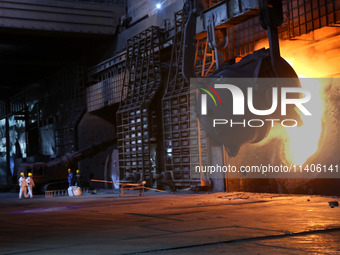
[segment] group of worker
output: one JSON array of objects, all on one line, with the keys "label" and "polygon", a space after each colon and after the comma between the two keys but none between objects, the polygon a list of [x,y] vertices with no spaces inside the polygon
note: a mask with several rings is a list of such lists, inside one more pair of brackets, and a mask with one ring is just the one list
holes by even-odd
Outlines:
[{"label": "group of worker", "polygon": [[77,186],[80,187],[81,185],[81,179],[80,170],[76,170],[76,172],[75,176],[70,168],[68,170],[68,179],[69,187],[73,186]]},{"label": "group of worker", "polygon": [[[19,194],[19,199],[21,199],[23,193],[25,198],[29,198],[27,197],[33,198],[33,187],[35,187],[35,184],[32,175],[32,173],[28,173],[28,177],[26,179],[25,177],[25,173],[21,172],[19,180],[19,185],[20,189]],[[68,172],[68,179],[69,187],[73,186],[77,186],[80,187],[81,183],[81,177],[80,172],[81,171],[77,170],[76,171],[75,177],[71,169],[69,167]],[[28,189],[28,194],[27,192]]]},{"label": "group of worker", "polygon": [[[28,177],[26,179],[24,172],[21,172],[21,174],[19,180],[19,185],[20,189],[19,194],[19,199],[23,198],[22,197],[22,195],[23,193],[25,198],[31,197],[29,198],[33,198],[33,188],[35,185],[32,175],[32,173],[28,173]],[[27,192],[27,188],[28,190],[28,195]]]}]

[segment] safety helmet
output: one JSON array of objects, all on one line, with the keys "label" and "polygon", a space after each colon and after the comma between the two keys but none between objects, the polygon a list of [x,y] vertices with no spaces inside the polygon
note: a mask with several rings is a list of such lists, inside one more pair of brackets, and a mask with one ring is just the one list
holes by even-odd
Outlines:
[{"label": "safety helmet", "polygon": [[28,176],[32,176],[32,173],[28,173]]},{"label": "safety helmet", "polygon": [[80,170],[76,170],[76,173],[80,173]]},{"label": "safety helmet", "polygon": [[24,172],[20,172],[22,173],[19,175],[24,176]]},{"label": "safety helmet", "polygon": [[68,172],[71,172],[71,169],[69,167]]}]

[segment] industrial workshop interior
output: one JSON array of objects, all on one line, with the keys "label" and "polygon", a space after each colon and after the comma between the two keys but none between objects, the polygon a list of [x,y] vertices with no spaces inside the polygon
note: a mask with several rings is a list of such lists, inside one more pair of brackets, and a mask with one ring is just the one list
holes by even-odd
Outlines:
[{"label": "industrial workshop interior", "polygon": [[273,254],[340,254],[340,1],[336,0],[0,0],[0,254]]}]

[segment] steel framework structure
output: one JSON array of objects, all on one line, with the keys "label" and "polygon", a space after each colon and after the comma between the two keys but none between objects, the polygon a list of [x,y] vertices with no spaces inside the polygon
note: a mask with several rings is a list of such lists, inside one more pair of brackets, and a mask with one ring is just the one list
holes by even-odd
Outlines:
[{"label": "steel framework structure", "polygon": [[134,178],[138,178],[152,182],[156,174],[151,162],[151,152],[150,147],[155,137],[159,127],[156,121],[157,117],[151,106],[157,92],[161,86],[161,68],[160,55],[161,45],[160,41],[161,31],[159,27],[153,26],[134,36],[127,41],[126,64],[126,79],[123,86],[120,106],[117,112],[117,129],[119,158],[120,176],[125,179]]},{"label": "steel framework structure", "polygon": [[190,176],[190,170],[192,166],[197,165],[206,164],[208,160],[208,155],[207,150],[208,142],[204,132],[200,130],[199,125],[196,119],[192,119],[190,115],[191,110],[190,99],[190,91],[189,84],[184,78],[182,73],[183,55],[183,43],[185,19],[182,10],[175,14],[175,32],[173,40],[173,45],[166,90],[162,101],[163,115],[163,128],[164,140],[165,158],[164,167],[165,171],[164,175],[166,180],[171,183],[175,187],[180,187],[193,185],[195,186],[200,183],[200,179],[192,179]]}]

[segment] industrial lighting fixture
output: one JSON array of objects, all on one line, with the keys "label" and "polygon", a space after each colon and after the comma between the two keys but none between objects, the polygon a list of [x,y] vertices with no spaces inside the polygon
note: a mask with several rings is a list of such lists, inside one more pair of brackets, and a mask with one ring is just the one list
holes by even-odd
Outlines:
[{"label": "industrial lighting fixture", "polygon": [[161,4],[159,3],[156,4],[156,9],[161,9]]}]

